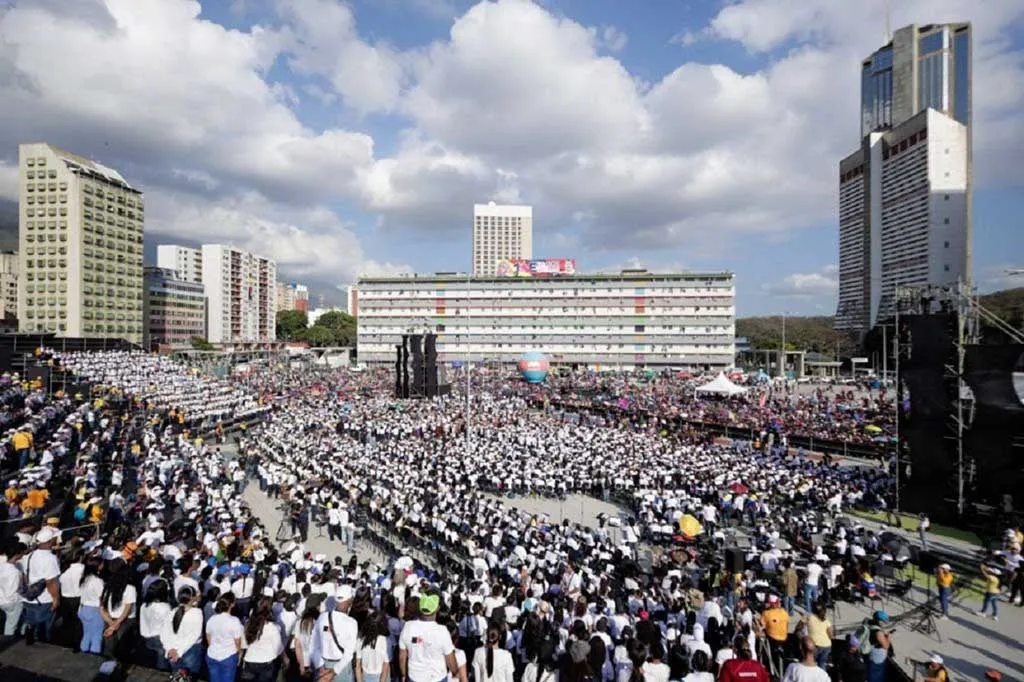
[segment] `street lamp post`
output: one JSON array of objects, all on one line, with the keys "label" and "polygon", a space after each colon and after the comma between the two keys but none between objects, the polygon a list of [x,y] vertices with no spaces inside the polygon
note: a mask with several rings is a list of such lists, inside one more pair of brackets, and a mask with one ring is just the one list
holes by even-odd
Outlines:
[{"label": "street lamp post", "polygon": [[466,455],[467,459],[472,456],[471,399],[471,366],[470,305],[471,273],[467,273],[466,278],[466,295],[465,299],[466,303],[466,325],[465,329],[466,341],[466,354],[465,358],[466,372],[466,400],[465,411],[466,433]]},{"label": "street lamp post", "polygon": [[784,378],[786,377],[786,317],[787,313],[784,311],[782,314],[782,325],[781,345],[779,361],[779,375]]}]

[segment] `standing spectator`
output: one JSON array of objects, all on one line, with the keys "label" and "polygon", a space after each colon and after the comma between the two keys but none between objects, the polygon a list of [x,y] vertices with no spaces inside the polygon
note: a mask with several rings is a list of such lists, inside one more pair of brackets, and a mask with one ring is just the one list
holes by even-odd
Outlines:
[{"label": "standing spectator", "polygon": [[799,585],[799,578],[797,572],[791,559],[787,559],[785,563],[785,569],[782,576],[784,590],[783,599],[783,605],[788,614],[792,617],[796,597],[798,593]]},{"label": "standing spectator", "polygon": [[816,651],[815,659],[818,666],[827,671],[829,657],[832,645],[833,631],[832,623],[828,620],[824,603],[819,600],[814,604],[812,613],[805,619],[808,635],[815,645]]},{"label": "standing spectator", "polygon": [[273,600],[264,597],[259,600],[254,613],[245,626],[245,649],[242,670],[247,680],[254,682],[274,682],[277,678],[280,663],[284,650],[280,629],[273,621],[271,608]]},{"label": "standing spectator", "polygon": [[59,562],[52,550],[61,532],[47,525],[35,534],[36,549],[25,555],[21,569],[25,577],[27,594],[23,600],[24,606],[22,621],[27,643],[32,644],[38,636],[46,642],[51,640],[54,617],[60,602],[59,582],[60,570]]},{"label": "standing spectator", "polygon": [[735,658],[725,661],[722,665],[719,676],[719,682],[769,682],[770,678],[768,671],[760,662],[753,658],[747,638],[742,635],[738,635],[734,638],[732,648],[735,654]]},{"label": "standing spectator", "polygon": [[177,592],[177,607],[166,622],[159,635],[161,644],[172,670],[187,670],[193,675],[198,675],[201,669],[202,657],[203,611],[195,606],[199,594],[190,586],[184,586]]},{"label": "standing spectator", "polygon": [[864,658],[860,650],[860,643],[855,634],[851,633],[846,636],[845,646],[839,648],[833,656],[837,682],[866,682],[866,670]]},{"label": "standing spectator", "polygon": [[390,657],[388,645],[388,623],[385,614],[379,610],[372,613],[363,623],[360,634],[359,644],[360,648],[356,660],[356,682],[390,682]]},{"label": "standing spectator", "polygon": [[114,658],[120,654],[122,640],[131,630],[130,620],[135,618],[135,608],[137,600],[137,590],[130,582],[130,568],[122,559],[115,559],[109,567],[110,574],[105,582],[101,602],[100,612],[105,624],[103,635],[103,651],[106,656]]},{"label": "standing spectator", "polygon": [[145,594],[142,606],[139,611],[139,633],[147,649],[153,653],[156,669],[169,672],[170,668],[160,639],[160,635],[171,615],[171,609],[168,603],[169,595],[169,588],[166,580],[160,579],[151,584]]},{"label": "standing spectator", "polygon": [[927,551],[929,547],[928,546],[927,534],[930,529],[931,523],[929,518],[926,513],[921,513],[919,517],[919,525],[918,530],[919,538],[921,542],[922,550]]},{"label": "standing spectator", "polygon": [[810,614],[814,602],[818,600],[819,592],[819,582],[824,569],[814,558],[808,564],[806,568],[806,577],[804,587],[804,609],[806,614]]},{"label": "standing spectator", "polygon": [[[354,592],[350,585],[344,584],[338,587],[334,599],[334,609],[325,611],[318,619],[314,628],[311,646],[311,661],[318,670],[316,678],[318,682],[331,682],[338,677],[343,682],[349,682],[354,679],[354,659],[358,645],[358,624],[348,613],[353,602]],[[437,682],[438,677],[431,682]]]},{"label": "standing spectator", "polygon": [[826,671],[816,664],[816,650],[813,640],[809,637],[803,637],[800,642],[801,650],[801,659],[792,663],[787,667],[782,682],[831,682],[830,678]]},{"label": "standing spectator", "polygon": [[954,575],[948,563],[943,563],[938,567],[936,579],[939,593],[939,597],[942,619],[947,619],[949,615],[949,609]]},{"label": "standing spectator", "polygon": [[4,639],[14,637],[23,608],[23,604],[20,592],[22,583],[22,572],[17,564],[26,552],[26,546],[17,540],[10,540],[4,550],[6,560],[0,563],[0,611],[4,620],[2,632]]},{"label": "standing spectator", "polygon": [[477,649],[472,664],[474,679],[478,682],[513,682],[514,665],[511,653],[501,647],[502,632],[499,628],[493,625],[488,628],[485,647]]},{"label": "standing spectator", "polygon": [[456,676],[459,670],[455,655],[455,648],[448,629],[436,622],[436,616],[440,606],[440,597],[436,594],[424,594],[419,599],[420,620],[409,620],[405,625],[399,639],[399,666],[402,679],[411,682],[437,682],[443,679],[447,671]]},{"label": "standing spectator", "polygon": [[233,601],[227,596],[223,596],[216,603],[215,614],[206,624],[207,651],[206,656],[207,667],[209,674],[209,682],[234,682],[244,634],[244,629],[240,620],[230,613]]},{"label": "standing spectator", "polygon": [[100,610],[102,597],[105,589],[103,580],[99,577],[100,561],[94,557],[86,562],[80,582],[80,606],[78,612],[78,617],[81,623],[82,637],[79,647],[81,652],[99,654],[102,650],[104,623]]}]

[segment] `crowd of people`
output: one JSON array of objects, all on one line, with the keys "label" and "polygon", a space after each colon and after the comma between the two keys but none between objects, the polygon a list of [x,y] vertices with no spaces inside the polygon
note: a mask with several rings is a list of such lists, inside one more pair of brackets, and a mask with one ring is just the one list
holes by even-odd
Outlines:
[{"label": "crowd of people", "polygon": [[[884,680],[892,648],[882,611],[849,637],[839,638],[828,609],[837,600],[872,602],[875,566],[907,560],[901,543],[842,514],[850,506],[883,504],[891,482],[885,467],[844,466],[795,454],[779,442],[722,444],[694,432],[667,429],[656,420],[620,423],[554,406],[536,410],[533,391],[481,372],[468,425],[464,400],[393,401],[385,374],[342,370],[307,373],[267,366],[231,380],[213,378],[152,355],[125,351],[61,356],[55,361],[96,385],[91,397],[47,396],[11,384],[6,463],[12,466],[0,570],[0,604],[5,636],[59,642],[81,651],[209,679],[440,682],[705,682],[711,680]],[[576,493],[620,504],[621,513],[600,513],[590,525],[517,508],[520,495],[557,499]],[[288,508],[288,526],[268,529],[244,500],[250,480]],[[334,558],[309,550],[308,528],[320,524],[343,543]],[[227,449],[222,422],[253,424]],[[1020,560],[1010,541],[1003,567]],[[722,550],[743,540],[741,556]]]}]

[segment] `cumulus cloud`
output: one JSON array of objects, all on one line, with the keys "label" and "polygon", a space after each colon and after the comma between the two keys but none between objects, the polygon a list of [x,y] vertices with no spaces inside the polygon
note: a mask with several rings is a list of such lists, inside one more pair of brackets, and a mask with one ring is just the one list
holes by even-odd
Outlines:
[{"label": "cumulus cloud", "polygon": [[[778,234],[835,218],[835,164],[856,146],[859,59],[879,45],[883,0],[844,3],[827,0],[739,0],[725,4],[707,26],[679,27],[679,41],[728,40],[764,57],[761,69],[685,62],[643,81],[616,57],[628,40],[616,26],[588,27],[535,1],[482,1],[454,19],[446,37],[406,51],[361,33],[352,6],[339,0],[245,0],[236,3],[239,15],[261,16],[264,24],[237,31],[205,19],[196,0],[80,0],[70,12],[57,0],[20,4],[0,15],[0,140],[8,165],[17,142],[39,138],[103,160],[142,185],[160,217],[151,232],[172,238],[178,229],[207,240],[236,240],[278,253],[287,276],[351,278],[362,269],[401,267],[370,260],[338,207],[363,211],[385,229],[466,230],[473,202],[490,200],[532,202],[540,225],[571,225],[568,236],[548,236],[548,244],[596,250],[722,250],[749,234]],[[971,9],[976,32],[975,169],[979,183],[1024,184],[1024,62],[1007,29],[1024,18],[1024,5],[1013,0],[991,0]],[[895,7],[894,27],[923,16],[935,21],[961,19],[962,1],[910,0]],[[816,279],[779,282],[804,291],[835,276],[820,270]],[[402,132],[393,140],[375,139],[372,133],[397,123]],[[0,166],[0,192],[12,192],[9,166]],[[420,5],[452,6],[445,0],[415,0]],[[324,116],[300,116],[305,103]],[[302,123],[312,117],[328,122],[318,127]]]},{"label": "cumulus cloud", "polygon": [[815,272],[807,273],[795,273],[785,276],[781,281],[763,284],[761,289],[772,296],[799,299],[808,299],[824,297],[834,297],[838,289],[838,267],[834,265],[828,265]]}]

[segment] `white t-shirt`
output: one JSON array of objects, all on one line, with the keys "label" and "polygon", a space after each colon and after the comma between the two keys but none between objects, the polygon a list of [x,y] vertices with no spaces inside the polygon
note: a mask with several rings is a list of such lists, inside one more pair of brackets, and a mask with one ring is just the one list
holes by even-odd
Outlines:
[{"label": "white t-shirt", "polygon": [[94,575],[90,575],[81,586],[81,595],[80,606],[94,607],[99,608],[101,596],[104,589],[104,582],[98,577]]},{"label": "white t-shirt", "polygon": [[824,569],[816,562],[811,562],[807,567],[806,584],[813,586],[817,586],[821,575]]},{"label": "white t-shirt", "polygon": [[486,663],[487,647],[479,647],[475,653],[473,663],[473,671],[477,682],[512,682],[514,670],[514,664],[510,652],[506,650],[497,648],[493,649],[493,663],[492,674],[488,677]]},{"label": "white t-shirt", "polygon": [[0,561],[0,604],[16,603],[22,599],[19,592],[22,580],[22,575],[18,567],[6,561]]},{"label": "white t-shirt", "polygon": [[713,674],[709,672],[695,672],[690,673],[683,678],[682,682],[714,682],[715,679]]},{"label": "white t-shirt", "polygon": [[235,641],[244,637],[244,629],[239,619],[228,613],[220,613],[213,616],[207,623],[206,632],[209,643],[208,654],[211,659],[218,661],[223,661],[237,652]]},{"label": "white t-shirt", "polygon": [[663,663],[649,663],[644,665],[642,670],[645,682],[668,682],[670,675],[670,670],[669,666]]},{"label": "white t-shirt", "polygon": [[382,671],[384,663],[389,662],[388,647],[388,641],[386,636],[378,636],[375,642],[374,646],[363,646],[360,650],[358,655],[364,674],[379,675]]},{"label": "white t-shirt", "polygon": [[[21,568],[26,577],[26,582],[30,585],[41,580],[47,581],[59,578],[60,574],[60,566],[57,558],[50,550],[34,550],[22,559]],[[33,601],[25,599],[25,603],[52,604],[53,600],[48,589],[44,589],[37,599]]]},{"label": "white t-shirt", "polygon": [[538,680],[539,666],[532,662],[527,664],[522,676],[522,682],[558,682],[558,671],[554,669],[548,669]]},{"label": "white t-shirt", "polygon": [[243,644],[246,649],[245,661],[251,663],[267,663],[273,661],[283,653],[284,649],[280,630],[276,623],[267,621],[264,625],[261,633],[255,642],[247,643],[243,640]]},{"label": "white t-shirt", "polygon": [[108,597],[107,603],[102,606],[106,607],[110,616],[115,619],[121,618],[127,608],[131,610],[126,616],[130,618],[135,616],[135,607],[137,599],[137,593],[136,588],[132,585],[127,585],[122,595],[121,603],[115,604],[111,603],[112,597]]},{"label": "white t-shirt", "polygon": [[786,670],[783,678],[783,682],[830,682],[830,678],[826,671],[816,666],[807,666],[800,662],[793,662]]},{"label": "white t-shirt", "polygon": [[432,621],[411,621],[405,624],[399,639],[399,648],[408,652],[407,670],[410,682],[436,682],[447,675],[446,657],[455,650],[448,629]]},{"label": "white t-shirt", "polygon": [[80,563],[73,563],[62,573],[59,580],[60,584],[60,591],[62,598],[77,598],[81,596],[80,586],[80,582],[84,569],[84,564]]},{"label": "white t-shirt", "polygon": [[168,604],[161,602],[155,602],[141,606],[139,612],[139,624],[140,634],[143,638],[158,637],[164,625],[172,612],[171,608]]}]

